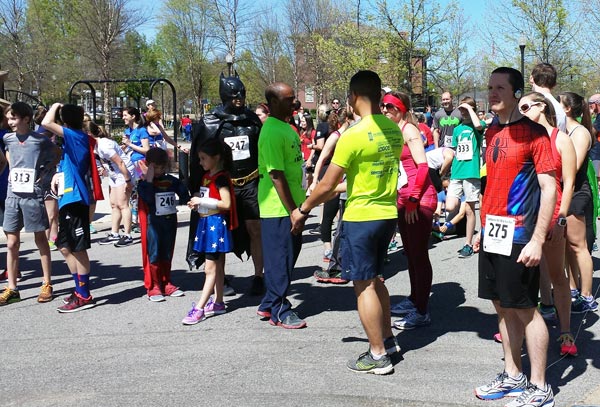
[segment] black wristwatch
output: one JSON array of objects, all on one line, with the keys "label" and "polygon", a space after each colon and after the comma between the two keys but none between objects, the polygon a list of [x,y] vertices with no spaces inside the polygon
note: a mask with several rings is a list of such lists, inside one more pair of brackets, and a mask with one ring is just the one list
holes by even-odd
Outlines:
[{"label": "black wristwatch", "polygon": [[557,220],[557,225],[561,227],[565,227],[567,224],[567,219],[564,217],[559,217]]},{"label": "black wristwatch", "polygon": [[411,196],[407,199],[411,202],[414,203],[418,203],[419,201],[419,199]]},{"label": "black wristwatch", "polygon": [[302,208],[302,203],[299,207],[298,205],[298,210],[302,215],[307,216],[310,214],[310,211],[303,211]]}]

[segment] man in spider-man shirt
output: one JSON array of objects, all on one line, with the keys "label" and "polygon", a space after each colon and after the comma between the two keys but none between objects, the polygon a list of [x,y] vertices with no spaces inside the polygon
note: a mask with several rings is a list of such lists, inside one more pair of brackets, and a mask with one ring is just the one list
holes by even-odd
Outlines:
[{"label": "man in spider-man shirt", "polygon": [[[522,74],[515,69],[502,67],[493,71],[488,82],[489,104],[498,117],[486,132],[487,149],[486,153],[487,175],[487,185],[481,208],[481,234],[479,262],[479,298],[491,299],[497,312],[504,353],[504,371],[488,384],[476,388],[475,393],[478,398],[487,400],[505,397],[517,397],[509,406],[554,406],[552,389],[545,381],[546,358],[548,343],[548,332],[544,321],[537,309],[539,285],[539,264],[556,199],[556,192],[551,145],[545,129],[522,115],[517,107],[524,85]],[[527,352],[530,360],[531,372],[529,381],[523,372],[520,352],[524,337],[527,338]]]}]

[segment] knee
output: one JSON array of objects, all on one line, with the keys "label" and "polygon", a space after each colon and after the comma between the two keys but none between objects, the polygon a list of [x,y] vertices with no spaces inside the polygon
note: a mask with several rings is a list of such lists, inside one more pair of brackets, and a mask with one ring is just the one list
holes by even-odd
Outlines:
[{"label": "knee", "polygon": [[7,250],[12,251],[18,251],[20,247],[20,239],[18,238],[8,238],[7,241]]}]

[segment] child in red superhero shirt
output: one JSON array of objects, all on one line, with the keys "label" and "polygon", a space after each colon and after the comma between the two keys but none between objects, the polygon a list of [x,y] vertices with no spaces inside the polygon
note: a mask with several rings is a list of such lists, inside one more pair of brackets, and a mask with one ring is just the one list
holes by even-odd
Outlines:
[{"label": "child in red superhero shirt", "polygon": [[166,296],[176,297],[183,296],[184,292],[170,282],[171,266],[177,231],[177,220],[176,195],[179,197],[179,201],[183,203],[189,201],[189,193],[186,186],[177,178],[165,173],[168,166],[168,156],[166,151],[155,147],[147,151],[144,168],[147,164],[145,180],[140,180],[138,184],[139,201],[138,206],[141,231],[142,252],[144,275],[144,284],[150,301],[157,302],[164,301]]},{"label": "child in red superhero shirt", "polygon": [[204,270],[206,275],[202,293],[198,302],[193,304],[191,309],[182,321],[183,325],[193,325],[208,317],[225,313],[226,309],[223,299],[225,253],[233,251],[233,244],[231,231],[237,227],[237,217],[235,205],[235,197],[230,177],[227,172],[232,163],[232,153],[230,147],[217,139],[209,139],[199,147],[198,153],[201,167],[207,172],[203,176],[199,193],[195,194],[188,203],[189,207],[198,211],[200,215],[194,243],[194,250],[204,254],[206,263]]}]

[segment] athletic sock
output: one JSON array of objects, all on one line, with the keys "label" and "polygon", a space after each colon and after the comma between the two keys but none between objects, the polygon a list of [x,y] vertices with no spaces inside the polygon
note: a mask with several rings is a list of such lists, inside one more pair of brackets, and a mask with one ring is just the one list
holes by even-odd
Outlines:
[{"label": "athletic sock", "polygon": [[90,297],[89,284],[89,274],[87,275],[78,275],[79,282],[78,287],[79,288],[78,293],[82,298],[86,299]]},{"label": "athletic sock", "polygon": [[79,293],[79,278],[77,273],[73,273],[72,276],[75,286],[75,292],[78,293]]},{"label": "athletic sock", "polygon": [[374,360],[378,361],[376,360],[381,360],[385,355],[386,354],[380,355],[375,355],[371,350],[370,352],[371,356]]}]

